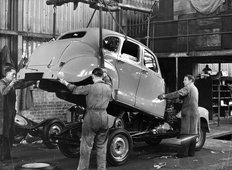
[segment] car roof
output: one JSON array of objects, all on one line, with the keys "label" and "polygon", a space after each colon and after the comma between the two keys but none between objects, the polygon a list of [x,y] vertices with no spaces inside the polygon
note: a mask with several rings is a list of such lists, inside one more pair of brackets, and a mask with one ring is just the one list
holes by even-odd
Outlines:
[{"label": "car roof", "polygon": [[[82,37],[76,39],[86,39],[90,38],[93,39],[93,37],[96,37],[96,39],[100,39],[98,38],[99,32],[99,28],[95,27],[93,28],[83,28],[70,31],[64,33],[57,38],[57,39],[61,39],[64,36],[71,33],[82,32],[86,32],[86,34]],[[106,29],[102,29],[102,33],[103,37],[110,34],[121,36],[125,36],[124,35],[114,31]]]},{"label": "car roof", "polygon": [[[57,38],[57,40],[60,40],[75,41],[75,40],[84,42],[92,46],[98,47],[99,39],[99,29],[98,27],[94,27],[92,28],[83,28],[70,31],[64,33]],[[138,44],[144,47],[149,49],[149,48],[145,46],[145,45],[138,41],[132,38],[122,34],[115,31],[110,30],[106,29],[102,29],[102,33],[103,37],[107,36],[108,35],[113,35],[121,37],[125,37],[130,40],[132,40]],[[76,33],[78,32],[87,32],[84,35],[76,38],[71,38],[63,39],[61,38],[68,34]]]}]

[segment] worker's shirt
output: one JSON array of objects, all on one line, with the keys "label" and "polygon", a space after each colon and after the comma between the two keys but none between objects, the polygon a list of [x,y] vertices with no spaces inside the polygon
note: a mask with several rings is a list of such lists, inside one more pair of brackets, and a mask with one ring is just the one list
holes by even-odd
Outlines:
[{"label": "worker's shirt", "polygon": [[198,101],[198,91],[196,87],[193,83],[188,84],[188,85],[177,91],[172,93],[166,94],[166,98],[169,99],[173,99],[179,97],[183,97],[184,100],[182,105],[181,114],[182,118],[181,119],[181,134],[198,134],[198,122],[199,118]]},{"label": "worker's shirt", "polygon": [[10,81],[5,78],[4,78],[0,80],[0,135],[2,135],[2,133],[5,137],[9,137],[9,129],[11,128],[12,124],[14,121],[14,117],[16,113],[15,108],[16,97],[15,90],[16,89],[24,88],[31,85],[35,83],[34,81],[22,82],[24,81],[19,81],[14,84],[14,87],[9,86],[10,82]]},{"label": "worker's shirt", "polygon": [[86,100],[87,110],[106,110],[107,107],[111,98],[111,87],[109,84],[105,84],[105,82],[104,81],[100,81],[93,84],[84,86],[77,86],[69,84],[68,87],[68,89],[72,91],[73,94],[79,94],[86,95]]},{"label": "worker's shirt", "polygon": [[5,78],[4,78],[0,80],[0,135],[3,135],[8,138],[9,137],[10,129],[14,120],[15,112],[15,107],[16,97],[15,90],[11,87],[9,86],[10,82]]},{"label": "worker's shirt", "polygon": [[172,99],[180,97],[184,97],[184,99],[182,107],[182,111],[184,114],[186,110],[190,110],[193,111],[191,110],[198,112],[198,91],[196,87],[193,83],[191,83],[181,89],[177,91],[167,94],[166,93],[166,98],[168,99]]}]

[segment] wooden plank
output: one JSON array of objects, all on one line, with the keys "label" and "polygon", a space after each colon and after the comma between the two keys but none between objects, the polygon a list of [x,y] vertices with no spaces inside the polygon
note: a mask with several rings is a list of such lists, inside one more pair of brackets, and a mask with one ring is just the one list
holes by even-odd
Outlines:
[{"label": "wooden plank", "polygon": [[18,60],[19,62],[22,58],[23,52],[23,39],[22,35],[18,35],[18,41],[17,39],[18,43],[17,46],[18,56]]},{"label": "wooden plank", "polygon": [[0,28],[5,29],[7,25],[7,12],[8,10],[6,6],[7,5],[6,1],[7,3],[7,0],[2,0],[1,2],[0,0],[1,4],[0,3],[1,7],[0,5],[1,11],[0,9],[1,17],[0,27],[1,26]]},{"label": "wooden plank", "polygon": [[52,38],[52,34],[36,33],[24,32],[23,30],[22,32],[20,31],[16,32],[18,31],[7,30],[3,30],[1,28],[0,32],[0,35],[11,36],[15,36],[22,35],[24,37],[38,38],[41,39],[50,39]]},{"label": "wooden plank", "polygon": [[17,23],[18,29],[19,31],[23,31],[23,2],[25,1],[21,0],[18,0],[18,25]]}]

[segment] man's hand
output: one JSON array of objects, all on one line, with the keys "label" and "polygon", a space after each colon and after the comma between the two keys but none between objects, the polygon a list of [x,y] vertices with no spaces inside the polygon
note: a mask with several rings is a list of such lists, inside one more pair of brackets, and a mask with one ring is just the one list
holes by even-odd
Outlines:
[{"label": "man's hand", "polygon": [[62,72],[58,72],[57,79],[58,77],[58,80],[60,83],[66,85],[64,86],[68,86],[69,83],[65,80],[64,79],[64,73]]},{"label": "man's hand", "polygon": [[158,96],[158,99],[162,100],[165,99],[165,94],[162,94]]},{"label": "man's hand", "polygon": [[14,79],[10,82],[9,86],[13,87],[14,85],[17,81],[18,80]]},{"label": "man's hand", "polygon": [[65,80],[63,79],[59,79],[59,81],[60,83],[66,85],[64,86],[68,86],[69,83]]},{"label": "man's hand", "polygon": [[102,68],[103,72],[103,78],[104,78],[108,76],[107,74],[107,70],[104,68]]}]

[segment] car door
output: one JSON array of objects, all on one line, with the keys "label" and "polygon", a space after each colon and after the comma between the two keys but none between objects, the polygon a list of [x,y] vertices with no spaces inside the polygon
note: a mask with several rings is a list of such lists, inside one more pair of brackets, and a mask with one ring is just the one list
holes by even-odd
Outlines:
[{"label": "car door", "polygon": [[159,95],[165,92],[165,87],[164,81],[161,75],[157,60],[154,54],[147,49],[143,49],[143,60],[141,70],[141,77],[140,82],[138,88],[136,100],[136,107],[137,107],[153,115],[163,117],[166,105],[166,104],[164,100],[162,101],[157,98],[158,96]]},{"label": "car door", "polygon": [[116,100],[124,104],[133,105],[134,107],[135,103],[136,93],[138,86],[141,72],[140,71],[141,67],[140,54],[141,53],[140,46],[131,40],[127,39],[124,39],[123,44],[122,46],[116,62],[116,68],[118,72],[119,80],[119,87],[116,96]]}]

